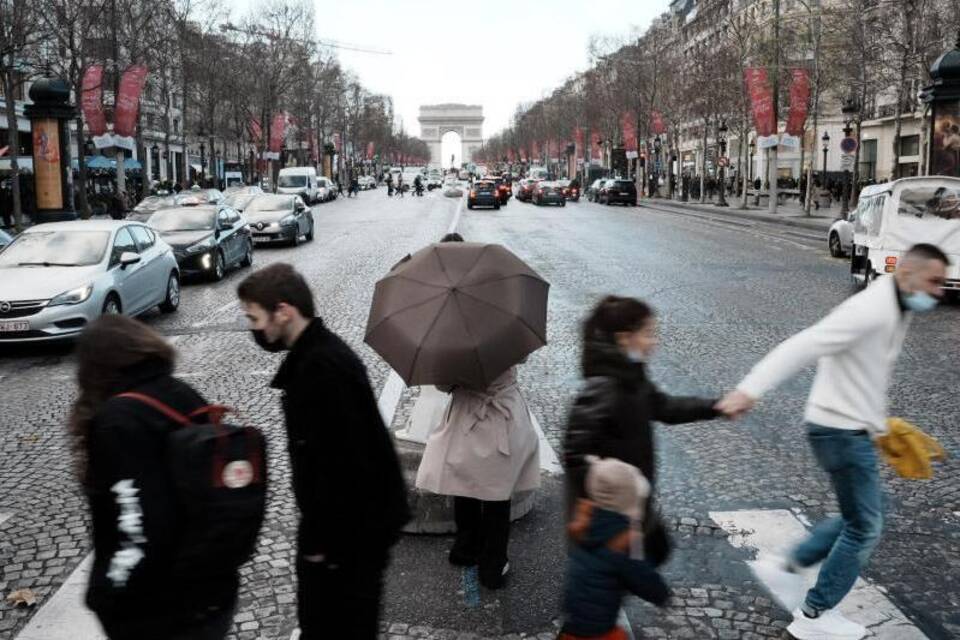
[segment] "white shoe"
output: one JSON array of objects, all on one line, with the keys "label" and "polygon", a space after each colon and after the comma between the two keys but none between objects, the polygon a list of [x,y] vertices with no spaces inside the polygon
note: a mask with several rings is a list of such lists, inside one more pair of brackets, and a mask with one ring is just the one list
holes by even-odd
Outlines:
[{"label": "white shoe", "polygon": [[788,633],[798,640],[859,640],[865,636],[867,632],[866,628],[843,617],[836,608],[824,611],[816,618],[808,618],[799,607],[793,613],[793,621],[787,628]]},{"label": "white shoe", "polygon": [[791,611],[798,607],[802,604],[806,590],[804,577],[798,573],[796,568],[787,559],[778,556],[770,555],[749,563],[750,568],[759,581],[768,588],[775,600],[787,611]]}]

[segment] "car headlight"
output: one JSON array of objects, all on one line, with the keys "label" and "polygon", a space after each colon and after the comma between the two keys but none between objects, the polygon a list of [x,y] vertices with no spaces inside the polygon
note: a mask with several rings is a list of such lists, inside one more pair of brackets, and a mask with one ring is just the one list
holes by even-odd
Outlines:
[{"label": "car headlight", "polygon": [[205,239],[190,246],[186,250],[187,253],[190,254],[198,253],[209,249],[215,246],[216,243],[214,237],[209,237]]},{"label": "car headlight", "polygon": [[48,304],[48,306],[67,305],[73,305],[85,302],[91,296],[93,289],[93,284],[84,286],[60,294],[54,297]]},{"label": "car headlight", "polygon": [[288,215],[280,220],[280,224],[284,226],[297,224],[296,218],[292,215]]}]

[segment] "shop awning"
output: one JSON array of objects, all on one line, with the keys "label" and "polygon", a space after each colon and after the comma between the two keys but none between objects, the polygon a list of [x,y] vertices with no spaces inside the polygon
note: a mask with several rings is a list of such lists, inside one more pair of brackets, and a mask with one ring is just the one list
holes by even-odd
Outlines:
[{"label": "shop awning", "polygon": [[190,166],[195,172],[200,173],[202,172],[202,166],[198,164],[191,164]]}]

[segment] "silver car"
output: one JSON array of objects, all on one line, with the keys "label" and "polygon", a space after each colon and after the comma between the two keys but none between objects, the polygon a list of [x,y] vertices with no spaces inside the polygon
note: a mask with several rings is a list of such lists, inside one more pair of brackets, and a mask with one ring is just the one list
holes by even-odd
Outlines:
[{"label": "silver car", "polygon": [[828,246],[831,256],[837,258],[843,257],[849,254],[852,250],[854,234],[854,226],[852,221],[855,210],[850,212],[847,218],[840,217],[833,223],[828,232]]},{"label": "silver car", "polygon": [[102,314],[119,313],[134,316],[158,306],[165,313],[175,312],[180,303],[180,273],[171,248],[150,228],[138,222],[105,220],[87,220],[36,225],[23,232],[8,246],[0,252],[0,343],[43,341],[67,338],[79,334],[87,324]]}]

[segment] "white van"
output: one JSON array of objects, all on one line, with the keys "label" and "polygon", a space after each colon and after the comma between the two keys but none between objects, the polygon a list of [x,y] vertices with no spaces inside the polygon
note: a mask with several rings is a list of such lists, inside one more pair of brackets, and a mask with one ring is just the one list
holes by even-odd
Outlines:
[{"label": "white van", "polygon": [[879,275],[894,272],[901,257],[912,246],[919,243],[929,243],[937,246],[949,256],[951,260],[944,289],[956,295],[960,290],[960,179],[941,176],[929,176],[900,179],[890,183],[866,186],[861,192],[858,205],[850,219],[854,228],[854,243],[852,251],[851,274],[857,282],[868,284]]},{"label": "white van", "polygon": [[276,194],[300,195],[307,205],[317,202],[319,198],[318,189],[318,176],[314,167],[289,167],[281,169],[278,176]]},{"label": "white van", "polygon": [[533,166],[529,168],[527,173],[527,177],[531,179],[538,180],[549,180],[549,172],[546,168],[538,166]]}]

